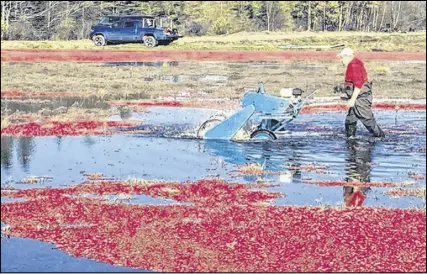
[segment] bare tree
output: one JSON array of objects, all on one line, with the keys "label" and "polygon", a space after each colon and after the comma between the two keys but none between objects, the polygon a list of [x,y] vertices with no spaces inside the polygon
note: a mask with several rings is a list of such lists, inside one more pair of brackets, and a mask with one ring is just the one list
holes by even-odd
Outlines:
[{"label": "bare tree", "polygon": [[267,30],[270,31],[271,29],[271,21],[272,21],[271,19],[273,10],[273,6],[274,2],[272,1],[266,1],[266,8],[267,24]]},{"label": "bare tree", "polygon": [[383,9],[382,18],[380,24],[377,30],[378,31],[380,31],[383,25],[385,17],[387,7],[387,3],[386,1],[383,7]]},{"label": "bare tree", "polygon": [[349,7],[347,9],[346,17],[344,21],[344,25],[343,28],[344,30],[348,30],[348,26],[352,23],[352,16],[351,16],[353,11],[353,7],[355,3],[355,1],[350,1],[352,2],[343,2],[345,3],[349,3]]},{"label": "bare tree", "polygon": [[391,4],[391,16],[393,27],[394,30],[397,26],[399,21],[399,17],[401,12],[401,9],[402,1],[397,1],[397,8],[395,4],[396,1],[392,1]]},{"label": "bare tree", "polygon": [[308,1],[308,11],[307,26],[307,30],[310,31],[311,31],[311,26],[312,22],[310,21],[312,21],[311,14],[311,1]]},{"label": "bare tree", "polygon": [[345,2],[341,2],[340,5],[340,13],[338,19],[338,31],[342,31],[342,16],[344,12],[344,8]]},{"label": "bare tree", "polygon": [[48,31],[50,31],[51,19],[51,1],[47,1],[47,27]]},{"label": "bare tree", "polygon": [[9,26],[10,20],[10,15],[13,1],[2,1],[1,4],[1,11],[2,9],[1,16],[1,37],[2,39],[5,32],[6,32]]}]

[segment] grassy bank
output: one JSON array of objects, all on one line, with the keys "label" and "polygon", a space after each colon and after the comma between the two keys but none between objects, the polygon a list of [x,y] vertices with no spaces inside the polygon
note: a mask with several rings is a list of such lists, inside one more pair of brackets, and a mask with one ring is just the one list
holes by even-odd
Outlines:
[{"label": "grassy bank", "polygon": [[[306,32],[285,33],[275,32],[266,32],[248,33],[244,32],[235,34],[219,36],[185,37],[176,41],[168,46],[159,46],[153,50],[172,49],[217,50],[248,51],[284,51],[278,46],[287,44],[298,45],[325,45],[344,44],[353,48],[357,51],[372,51],[377,50],[397,52],[426,52],[426,33],[372,33],[350,32],[334,33],[336,32],[322,32],[318,33]],[[61,41],[2,41],[1,44],[2,49],[100,49],[99,47],[95,47],[91,41],[87,39],[85,40]],[[123,44],[103,47],[103,49],[110,50],[118,49],[147,50],[142,44]]]}]

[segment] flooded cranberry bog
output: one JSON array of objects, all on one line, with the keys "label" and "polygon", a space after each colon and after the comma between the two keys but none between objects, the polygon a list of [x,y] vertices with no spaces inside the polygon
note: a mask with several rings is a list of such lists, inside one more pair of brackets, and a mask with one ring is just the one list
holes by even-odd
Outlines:
[{"label": "flooded cranberry bog", "polygon": [[[79,271],[254,272],[426,272],[426,238],[425,190],[426,184],[426,100],[375,99],[373,108],[378,122],[387,134],[385,139],[372,139],[360,124],[356,140],[347,140],[344,133],[345,105],[323,98],[315,99],[289,127],[285,137],[269,142],[200,140],[196,138],[198,125],[216,113],[230,115],[239,105],[238,98],[194,97],[186,95],[168,98],[143,97],[113,98],[87,96],[86,92],[4,89],[2,84],[1,174],[1,215],[2,229],[1,270],[10,272],[33,271],[66,272]],[[191,86],[188,80],[226,85],[234,79],[225,72],[221,76],[191,76],[169,79],[167,74],[151,77],[156,84],[165,81]],[[120,67],[141,65],[139,57],[109,60],[101,53],[99,62],[126,62],[102,64]],[[25,54],[18,58],[2,52],[2,63],[28,61]],[[162,62],[168,59],[157,52],[150,61]],[[414,60],[401,53],[393,53],[400,60]],[[236,57],[241,66],[255,65]],[[421,65],[425,69],[425,53],[421,54]],[[322,52],[318,56],[325,58],[334,53]],[[265,68],[276,63],[268,61],[261,64]],[[304,65],[318,64],[302,58]],[[213,64],[200,62],[200,67]],[[41,57],[39,61],[54,62]]]},{"label": "flooded cranberry bog", "polygon": [[[116,50],[112,51],[98,50],[57,50],[35,49],[2,49],[1,61],[6,62],[41,62],[64,61],[95,62],[103,62],[150,61],[184,61],[188,60],[209,61],[275,61],[279,59],[296,60],[336,60],[336,52],[312,51],[282,52],[260,51],[255,52],[251,51],[235,52],[237,51],[205,51],[183,50],[161,50],[157,51],[129,50]],[[426,52],[401,52],[397,54],[393,52],[365,52],[358,55],[365,60],[393,60],[398,61],[421,60],[425,60],[426,56]]]}]

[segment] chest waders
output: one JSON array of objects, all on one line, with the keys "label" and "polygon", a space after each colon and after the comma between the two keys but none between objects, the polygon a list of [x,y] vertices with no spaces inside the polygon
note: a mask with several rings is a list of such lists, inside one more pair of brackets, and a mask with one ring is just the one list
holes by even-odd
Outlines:
[{"label": "chest waders", "polygon": [[[385,137],[385,135],[381,128],[378,125],[373,114],[372,109],[372,83],[366,83],[362,88],[360,93],[356,100],[354,107],[350,108],[347,115],[345,122],[345,128],[347,137],[355,137],[357,129],[357,122],[360,120],[367,130],[376,137]],[[352,85],[350,88],[346,89],[346,94],[350,99],[355,87]]]}]

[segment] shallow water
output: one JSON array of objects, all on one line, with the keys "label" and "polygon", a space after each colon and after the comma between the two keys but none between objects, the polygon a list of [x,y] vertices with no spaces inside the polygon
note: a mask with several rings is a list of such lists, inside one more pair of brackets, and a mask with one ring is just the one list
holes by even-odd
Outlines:
[{"label": "shallow water", "polygon": [[12,114],[17,112],[26,113],[36,113],[43,109],[50,110],[54,113],[62,108],[77,107],[87,109],[108,109],[111,107],[105,101],[100,98],[94,97],[70,97],[66,96],[62,97],[58,96],[59,97],[47,97],[31,98],[31,100],[27,100],[24,98],[18,98],[10,100],[8,99],[1,99],[1,106],[2,112],[5,112],[7,114]]},{"label": "shallow water", "polygon": [[209,75],[187,75],[183,74],[181,75],[170,75],[168,76],[160,75],[149,77],[144,77],[144,81],[150,82],[155,81],[167,81],[171,83],[181,83],[191,81],[197,81],[212,82],[218,84],[226,84],[230,77],[229,76],[213,74]]},{"label": "shallow water", "polygon": [[36,240],[11,237],[12,238],[1,238],[1,258],[2,262],[1,267],[1,272],[77,272],[75,273],[87,272],[152,272],[150,271],[136,270],[131,268],[114,266],[104,263],[97,262],[90,259],[72,257],[62,251],[55,249],[53,245]]},{"label": "shallow water", "polygon": [[[266,143],[206,141],[194,139],[196,126],[215,112],[207,110],[166,108],[157,107],[147,114],[134,114],[133,118],[143,119],[145,124],[139,128],[149,128],[154,131],[151,135],[86,137],[49,137],[35,138],[1,137],[1,177],[2,185],[8,181],[10,185],[18,189],[51,186],[57,187],[82,183],[85,178],[81,173],[103,173],[107,178],[122,179],[135,178],[153,180],[194,181],[211,176],[218,176],[232,182],[252,182],[258,177],[252,176],[235,177],[233,171],[239,165],[254,163],[265,164],[267,170],[280,172],[282,176],[276,175],[260,176],[281,185],[270,190],[285,192],[288,196],[274,202],[280,205],[335,205],[343,202],[343,187],[323,187],[302,183],[302,179],[321,180],[344,180],[350,176],[358,176],[368,181],[377,182],[390,181],[399,183],[410,179],[408,173],[412,172],[419,175],[426,175],[426,163],[425,152],[417,152],[426,147],[425,131],[426,129],[425,112],[376,112],[377,121],[389,133],[387,138],[381,141],[370,138],[366,130],[359,125],[359,138],[350,144],[345,141],[343,130],[344,113],[331,113],[319,115],[300,115],[289,128],[289,133],[278,141]],[[418,198],[402,197],[398,199],[382,194],[387,189],[374,187],[370,189],[365,205],[400,207],[423,206],[424,202]],[[289,166],[314,165],[318,166],[329,165],[324,174],[304,171],[295,174],[289,171]],[[32,175],[53,177],[52,181],[34,185],[13,183]],[[410,187],[425,186],[425,179]],[[112,120],[120,120],[120,117],[112,117]],[[147,203],[142,198],[139,203]],[[149,203],[157,203],[154,199]]]},{"label": "shallow water", "polygon": [[135,67],[133,66],[151,67],[175,66],[178,66],[180,62],[175,61],[167,62],[160,61],[156,62],[107,62],[103,64],[106,66],[128,66]]}]

